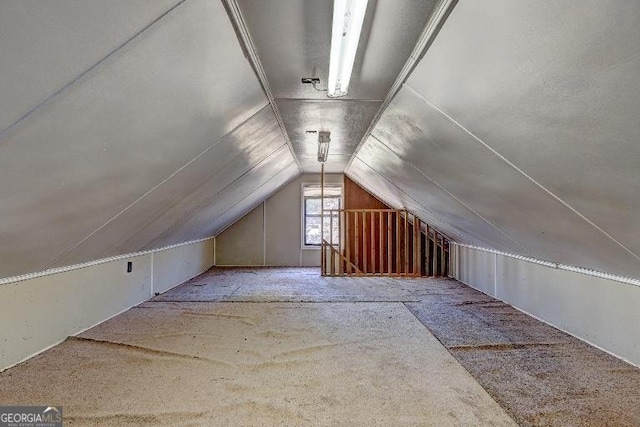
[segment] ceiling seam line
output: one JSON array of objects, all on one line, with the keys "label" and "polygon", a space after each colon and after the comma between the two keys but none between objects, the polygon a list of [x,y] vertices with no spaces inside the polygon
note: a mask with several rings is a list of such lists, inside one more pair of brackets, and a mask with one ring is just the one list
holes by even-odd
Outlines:
[{"label": "ceiling seam line", "polygon": [[403,161],[408,164],[421,175],[430,181],[439,188],[456,201],[466,208],[483,221],[485,222],[513,243],[522,249],[526,254],[531,252],[508,234],[495,225],[476,211],[469,205],[453,194],[444,187],[423,172],[410,161],[406,160],[385,143],[373,134],[370,136],[376,140]]},{"label": "ceiling seam line", "polygon": [[429,100],[406,82],[405,86],[421,99],[437,111],[443,116],[474,139],[515,170],[522,175],[539,188],[579,217],[611,240],[635,258],[640,261],[640,256],[635,253],[596,224],[544,186],[537,181],[497,151],[490,146],[477,136]]},{"label": "ceiling seam line", "polygon": [[203,202],[194,207],[175,221],[171,226],[144,246],[143,248],[153,244],[156,241],[167,236],[170,233],[190,219],[203,209],[210,205],[210,203],[226,191],[236,182],[243,177],[269,159],[276,156],[286,145],[284,142],[283,144],[262,159],[257,163],[249,168],[223,188],[208,198]]},{"label": "ceiling seam line", "polygon": [[[390,180],[384,175],[375,170],[372,166],[362,160],[363,159],[358,158],[358,160],[375,173],[385,180],[405,196],[412,201],[421,208],[425,210],[431,214],[436,221],[440,221],[445,224],[445,226],[453,230],[459,235],[466,238],[468,241],[475,242],[479,244],[476,239],[471,236],[470,234],[456,226],[440,218],[440,216],[434,213],[428,208],[404,191]],[[447,236],[449,240],[456,241],[456,239],[451,238]],[[364,187],[368,187],[369,186],[360,184]],[[347,173],[348,177],[350,175]]]},{"label": "ceiling seam line", "polygon": [[[241,128],[246,124],[262,113],[262,111],[268,108],[268,104],[266,104],[241,123],[235,127],[229,132],[216,140],[212,145],[185,164],[161,182],[138,199],[130,206],[125,209],[127,210],[134,206],[133,205],[138,203],[148,196],[152,192],[156,190],[180,172],[186,168],[220,144],[225,138]],[[176,201],[170,204],[163,213],[183,202],[191,193],[180,198]],[[130,236],[128,239],[119,243],[125,245],[136,236]],[[149,224],[137,229],[136,233],[145,229]],[[214,176],[209,176],[205,181],[210,179]],[[119,216],[125,213],[124,211],[117,215]],[[118,219],[115,216],[112,220]],[[156,216],[152,221],[158,217]]]},{"label": "ceiling seam line", "polygon": [[267,104],[258,110],[242,122],[227,133],[216,140],[211,145],[161,181],[127,206],[95,230],[46,264],[40,270],[49,268],[58,261],[112,222],[122,215],[128,210],[148,196],[176,175],[182,171],[202,156],[217,146],[223,139],[243,126],[262,112],[269,105]]},{"label": "ceiling seam line", "polygon": [[256,47],[252,40],[249,30],[244,20],[239,6],[236,0],[223,0],[233,27],[235,28],[238,36],[239,42],[248,55],[248,60],[253,67],[255,73],[268,99],[276,119],[296,165],[301,173],[302,167],[300,162],[296,156],[295,150],[287,132],[284,122],[278,108],[265,71],[259,58]]},{"label": "ceiling seam line", "polygon": [[[295,162],[291,162],[285,167],[269,178],[263,183],[257,187],[248,194],[241,200],[243,200],[250,196],[258,190],[266,185],[281,174],[285,172],[290,166],[295,164]],[[264,202],[270,198],[274,194],[289,183],[301,176],[303,173],[299,171],[293,178],[292,178],[287,181],[284,185],[273,192],[263,200],[257,203],[250,208],[247,213],[256,208],[260,204]],[[246,214],[233,221],[212,237],[218,236],[229,228],[243,218]],[[240,203],[241,202],[237,202],[221,214],[222,216]]]},{"label": "ceiling seam line", "polygon": [[[413,200],[415,204],[419,206],[432,215],[435,220],[439,221],[444,224],[451,229],[455,230],[460,235],[469,237],[468,233],[462,230],[445,220],[428,208],[404,191],[383,174],[378,171],[366,162],[360,158],[357,159],[361,162],[376,174],[385,180],[403,194],[409,199]],[[350,178],[355,181],[366,189],[371,189],[367,184],[361,184],[361,182],[348,173],[346,173]],[[475,239],[469,238],[470,241],[475,241]],[[449,239],[454,241],[456,239]]]},{"label": "ceiling seam line", "polygon": [[381,118],[384,112],[429,48],[437,36],[440,30],[458,2],[458,0],[439,0],[429,18],[412,51],[382,103],[376,114],[355,149],[344,170],[348,170],[371,133]]},{"label": "ceiling seam line", "polygon": [[60,88],[48,96],[42,101],[0,132],[0,148],[3,146],[2,141],[9,132],[23,122],[34,113],[38,111],[55,99],[69,88],[75,84],[92,71],[97,68],[102,64],[135,39],[144,33],[177,8],[188,0],[181,0],[134,34],[129,38],[112,50],[105,56]]}]

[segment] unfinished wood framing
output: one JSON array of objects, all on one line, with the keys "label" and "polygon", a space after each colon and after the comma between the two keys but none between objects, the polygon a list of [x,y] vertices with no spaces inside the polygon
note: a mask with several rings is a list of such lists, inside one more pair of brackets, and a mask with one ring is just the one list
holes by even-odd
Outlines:
[{"label": "unfinished wood framing", "polygon": [[362,219],[362,227],[363,225],[362,234],[362,251],[363,265],[363,269],[365,272],[368,270],[367,261],[368,256],[367,235],[368,235],[367,230],[367,224],[366,211],[361,211]]},{"label": "unfinished wood framing", "polygon": [[437,255],[438,251],[438,234],[436,230],[433,230],[433,238],[432,243],[433,247],[432,254],[432,270],[430,275],[435,277],[439,276],[438,271],[438,259]]},{"label": "unfinished wood framing", "polygon": [[391,215],[388,211],[384,213],[386,218],[387,240],[386,252],[387,254],[387,268],[386,272],[388,276],[392,274],[392,249],[393,243],[392,234]]},{"label": "unfinished wood framing", "polygon": [[[426,275],[439,276],[446,275],[448,241],[445,237],[413,214],[405,210],[383,209],[341,209],[325,211],[330,221],[329,241],[323,239],[322,248],[322,274],[332,276],[357,275],[414,276]],[[422,240],[424,233],[427,253],[423,259]],[[334,221],[338,221],[339,236],[334,236]]]},{"label": "unfinished wood framing", "polygon": [[384,270],[384,243],[383,239],[385,234],[385,230],[383,227],[383,212],[378,212],[379,222],[379,246],[380,250],[378,251],[379,255],[379,266],[380,274],[383,274]]}]

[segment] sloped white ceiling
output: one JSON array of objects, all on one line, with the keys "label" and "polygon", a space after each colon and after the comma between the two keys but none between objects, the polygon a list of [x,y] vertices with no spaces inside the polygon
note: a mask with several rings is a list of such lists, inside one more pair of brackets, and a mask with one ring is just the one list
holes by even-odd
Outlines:
[{"label": "sloped white ceiling", "polygon": [[3,0],[0,4],[0,51],[2,55],[0,62],[0,131],[5,131],[54,93],[70,83],[84,72],[131,39],[169,11],[180,4],[181,0],[116,0],[102,1]]},{"label": "sloped white ceiling", "polygon": [[277,104],[299,160],[306,171],[317,171],[321,168],[317,160],[318,146],[318,133],[307,134],[307,129],[331,131],[330,153],[325,164],[325,173],[342,173],[352,154],[382,104],[376,101],[369,102],[360,100],[308,100],[278,99]]},{"label": "sloped white ceiling", "polygon": [[440,185],[377,139],[370,137],[349,170],[349,176],[373,193],[377,195],[391,206],[407,209],[417,214],[420,218],[455,240],[461,242],[485,242],[493,248],[505,251],[522,253],[525,249],[468,207]]},{"label": "sloped white ceiling", "polygon": [[[339,172],[368,126],[434,8],[435,1],[371,1],[349,99],[327,101],[323,94],[300,84],[299,77],[327,76],[331,3],[308,0],[264,2],[238,1],[276,100],[271,106],[241,46],[222,2],[205,0],[4,0],[0,8],[0,278],[215,235],[300,173],[299,167],[315,169],[315,140],[309,140],[305,130],[330,127],[336,139],[329,170]],[[392,206],[408,208],[458,241],[627,276],[640,277],[640,192],[638,187],[640,164],[640,54],[635,40],[640,39],[640,4],[616,0],[569,2],[459,1],[371,133],[349,162],[346,174]],[[279,111],[294,145],[289,145],[273,111]]]},{"label": "sloped white ceiling", "polygon": [[[258,54],[301,167],[306,172],[320,172],[320,165],[317,161],[318,134],[306,134],[306,130],[331,132],[331,142],[325,172],[341,174],[379,109],[384,99],[409,56],[435,5],[436,0],[369,0],[347,97],[329,100],[326,91],[330,58],[333,0],[236,0]],[[316,91],[311,85],[301,83],[302,77],[315,77],[321,79]]]},{"label": "sloped white ceiling", "polygon": [[375,174],[388,183],[385,188],[395,205],[412,203],[433,221],[461,241],[577,266],[635,277],[640,277],[640,186],[640,120],[640,56],[636,40],[640,39],[640,3],[615,1],[557,2],[515,2],[508,0],[459,1],[434,41],[349,167],[346,173],[363,185]]},{"label": "sloped white ceiling", "polygon": [[277,151],[236,180],[219,195],[215,203],[209,203],[203,208],[189,215],[180,222],[174,224],[174,228],[163,234],[159,235],[150,247],[164,246],[179,241],[185,241],[217,234],[229,225],[239,219],[288,183],[300,175],[296,164],[292,160],[287,147],[283,146]]},{"label": "sloped white ceiling", "polygon": [[[80,2],[71,0],[42,1],[19,0],[0,3],[0,50],[2,54],[0,86],[3,133],[0,137],[0,278],[183,241],[192,237],[204,237],[222,227],[232,213],[239,215],[261,195],[275,191],[283,182],[300,174],[251,66],[245,58],[222,3],[205,0]],[[188,227],[206,211],[222,218],[208,217],[198,229]],[[233,189],[249,181],[254,188],[244,194]]]},{"label": "sloped white ceiling", "polygon": [[[224,224],[223,214],[242,201],[250,205],[257,202],[249,197],[249,192],[244,193],[237,191],[236,186],[249,178],[254,181],[252,191],[263,184],[269,192],[279,187],[271,179],[278,171],[292,164],[292,158],[271,109],[266,106],[233,131],[214,142],[203,152],[160,184],[114,220],[101,228],[56,262],[56,266],[70,265],[82,258],[95,259],[106,251],[112,254],[155,248],[214,235],[220,231],[220,227],[188,227],[194,216],[205,216],[207,221]],[[292,179],[290,170],[287,179]]]}]

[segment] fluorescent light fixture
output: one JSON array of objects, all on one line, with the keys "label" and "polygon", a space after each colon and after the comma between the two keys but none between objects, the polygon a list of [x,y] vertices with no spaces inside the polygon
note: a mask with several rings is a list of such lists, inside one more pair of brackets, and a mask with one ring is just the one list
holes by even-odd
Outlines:
[{"label": "fluorescent light fixture", "polygon": [[318,143],[318,162],[324,163],[327,159],[329,147],[330,139],[330,132],[319,132]]},{"label": "fluorescent light fixture", "polygon": [[329,75],[328,80],[328,97],[334,97],[344,96],[347,94],[365,14],[368,0],[335,0],[334,3],[331,46]]}]

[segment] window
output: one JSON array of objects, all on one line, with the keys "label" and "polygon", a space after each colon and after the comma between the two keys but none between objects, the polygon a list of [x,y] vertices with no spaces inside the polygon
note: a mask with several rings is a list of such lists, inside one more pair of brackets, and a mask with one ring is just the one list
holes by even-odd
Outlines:
[{"label": "window", "polygon": [[[341,195],[342,190],[340,186],[331,186],[325,185],[324,190],[324,208],[325,212],[323,225],[321,225],[322,217],[321,200],[321,189],[319,185],[303,185],[303,225],[304,229],[303,238],[303,244],[306,246],[317,246],[321,245],[324,233],[324,239],[328,241],[332,238],[332,244],[338,244],[339,240],[339,230],[338,211],[331,214],[327,210],[332,210],[341,209],[342,200]],[[333,215],[333,232],[331,233],[330,228],[332,223],[331,218]]]}]

